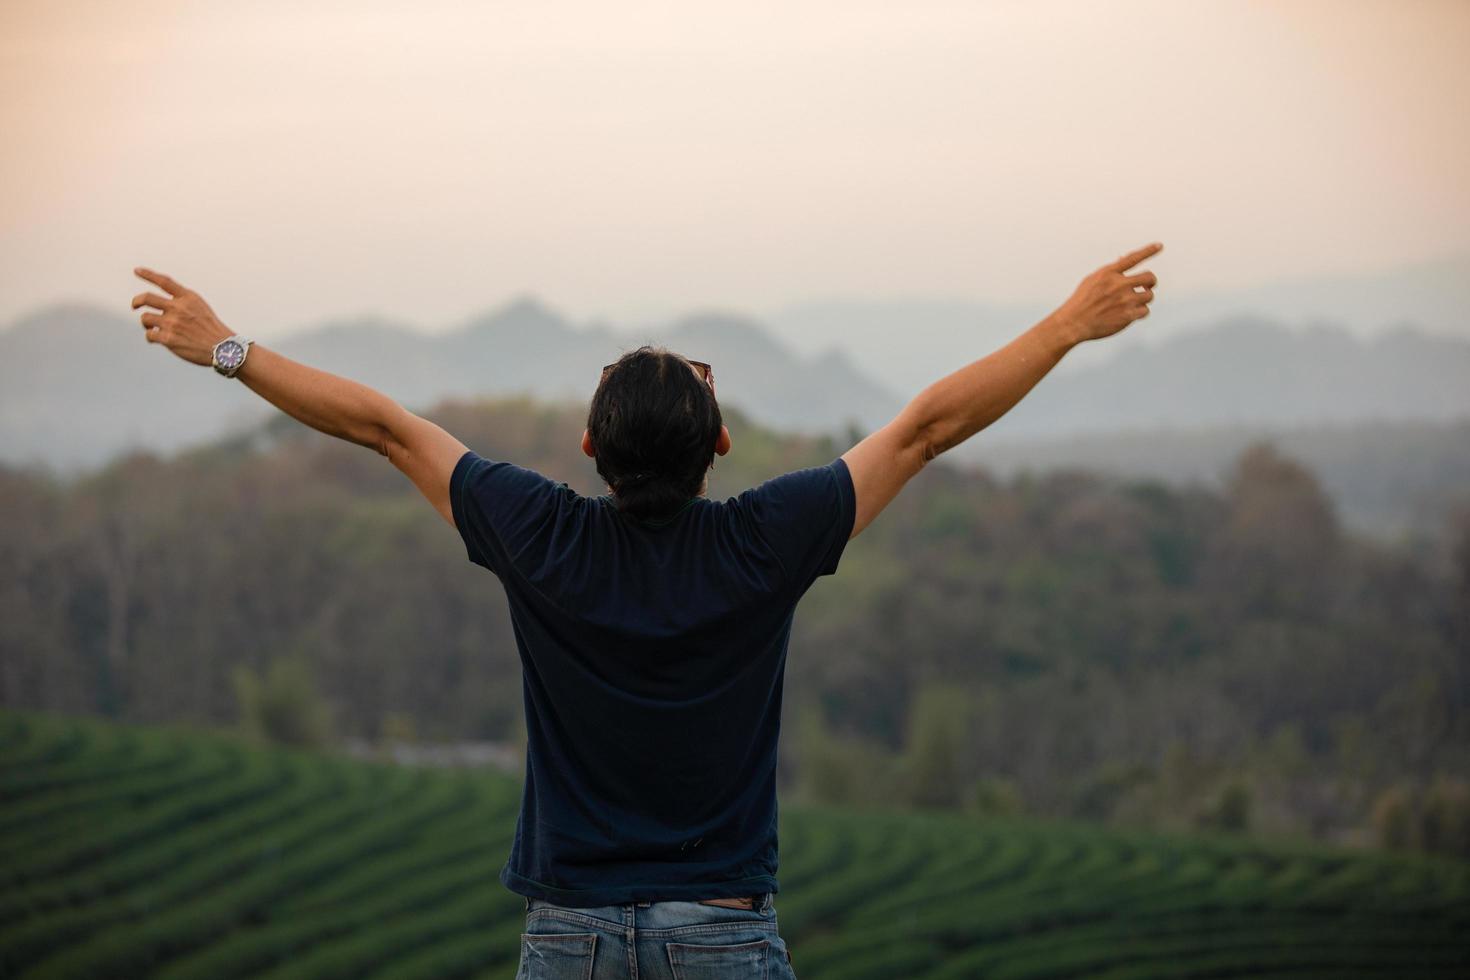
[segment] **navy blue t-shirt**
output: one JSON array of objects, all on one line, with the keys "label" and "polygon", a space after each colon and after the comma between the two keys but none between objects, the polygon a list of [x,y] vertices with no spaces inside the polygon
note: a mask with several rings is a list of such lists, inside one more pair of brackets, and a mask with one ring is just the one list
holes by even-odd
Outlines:
[{"label": "navy blue t-shirt", "polygon": [[619,513],[611,496],[587,497],[532,470],[467,451],[457,462],[449,484],[453,516],[471,561],[496,573],[505,589],[521,663],[528,743],[524,786],[514,844],[499,879],[513,892],[572,907],[748,895],[778,891],[776,763],[786,653],[796,604],[818,576],[834,573],[854,524],[855,494],[845,460],[787,473],[720,503],[697,496],[669,519],[644,522]]}]

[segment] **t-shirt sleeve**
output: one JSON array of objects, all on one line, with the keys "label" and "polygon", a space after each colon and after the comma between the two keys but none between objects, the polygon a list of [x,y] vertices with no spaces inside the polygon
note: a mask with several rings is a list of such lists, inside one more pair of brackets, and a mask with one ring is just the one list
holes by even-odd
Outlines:
[{"label": "t-shirt sleeve", "polygon": [[839,457],[827,465],[793,471],[765,482],[741,495],[739,499],[753,529],[777,557],[785,576],[785,584],[801,594],[819,577],[835,573],[855,521],[855,491],[846,462]]},{"label": "t-shirt sleeve", "polygon": [[558,483],[536,471],[503,461],[487,459],[470,450],[462,455],[451,474],[450,493],[452,514],[470,561],[503,576],[519,554],[555,520],[563,497],[571,492],[565,483]]}]

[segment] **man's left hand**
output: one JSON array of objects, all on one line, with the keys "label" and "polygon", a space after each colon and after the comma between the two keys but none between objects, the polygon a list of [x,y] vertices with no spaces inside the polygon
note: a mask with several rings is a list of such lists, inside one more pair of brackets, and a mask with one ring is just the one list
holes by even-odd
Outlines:
[{"label": "man's left hand", "polygon": [[208,366],[213,364],[213,348],[217,343],[233,334],[221,321],[201,296],[165,275],[140,266],[134,270],[136,275],[163,290],[166,296],[152,291],[138,294],[132,299],[131,308],[149,307],[139,317],[149,343],[160,343],[177,356],[193,364]]}]

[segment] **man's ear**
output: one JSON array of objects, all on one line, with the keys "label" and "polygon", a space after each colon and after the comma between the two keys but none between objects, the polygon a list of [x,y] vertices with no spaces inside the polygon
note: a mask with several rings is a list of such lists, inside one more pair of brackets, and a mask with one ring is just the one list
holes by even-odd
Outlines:
[{"label": "man's ear", "polygon": [[732,445],[732,441],[727,427],[722,424],[719,436],[715,445],[715,452],[722,456],[727,454],[730,450]]},{"label": "man's ear", "polygon": [[595,459],[595,452],[590,437],[590,430],[584,429],[581,441],[581,448],[585,455]]}]

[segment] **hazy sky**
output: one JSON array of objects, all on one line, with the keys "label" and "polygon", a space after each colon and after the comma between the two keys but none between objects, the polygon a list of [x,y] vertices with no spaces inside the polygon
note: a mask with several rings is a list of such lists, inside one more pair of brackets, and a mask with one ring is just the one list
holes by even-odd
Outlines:
[{"label": "hazy sky", "polygon": [[1000,302],[1061,301],[1085,271],[1151,239],[1167,245],[1152,263],[1164,296],[1310,274],[1368,272],[1470,246],[1470,2],[1082,2],[532,3],[216,2],[4,0],[0,15],[0,323],[57,299],[128,303],[135,264],[155,265],[199,289],[237,330],[265,337],[327,317],[377,313],[436,328],[529,291],[576,317],[648,318],[709,307],[755,312],[810,298],[924,296]]}]

